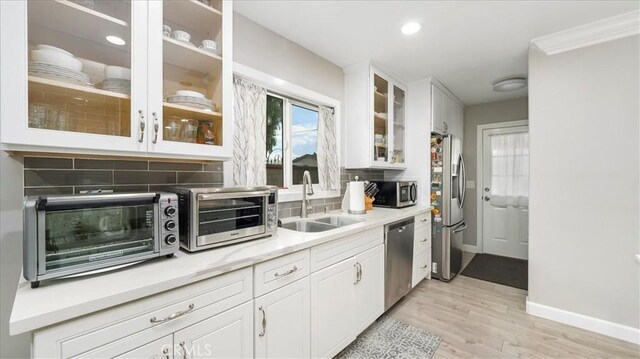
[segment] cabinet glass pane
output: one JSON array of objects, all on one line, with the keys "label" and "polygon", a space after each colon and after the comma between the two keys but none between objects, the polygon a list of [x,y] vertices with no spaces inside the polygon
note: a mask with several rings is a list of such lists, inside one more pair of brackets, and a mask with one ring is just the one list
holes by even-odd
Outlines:
[{"label": "cabinet glass pane", "polygon": [[401,89],[395,86],[394,87],[394,108],[393,115],[394,119],[393,126],[394,131],[393,136],[393,149],[391,161],[393,163],[404,163],[405,129],[405,92]]},{"label": "cabinet glass pane", "polygon": [[163,136],[163,140],[210,145],[223,145],[221,113],[222,93],[222,11],[223,2],[206,0],[175,0],[163,2]]},{"label": "cabinet glass pane", "polygon": [[29,53],[28,76],[28,127],[46,130],[66,131],[129,137],[131,130],[130,105],[131,31],[131,2],[122,0],[79,0],[75,1],[28,1],[28,43]]},{"label": "cabinet glass pane", "polygon": [[389,92],[388,81],[379,76],[374,74],[373,102],[374,110],[373,123],[374,121],[374,153],[373,157],[374,161],[387,161],[388,133],[388,100]]}]

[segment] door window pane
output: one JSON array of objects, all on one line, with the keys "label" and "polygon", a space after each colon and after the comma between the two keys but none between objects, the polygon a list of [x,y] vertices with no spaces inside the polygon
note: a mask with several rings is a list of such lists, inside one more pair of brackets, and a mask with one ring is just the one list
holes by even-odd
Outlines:
[{"label": "door window pane", "polygon": [[291,105],[291,135],[292,157],[292,181],[293,185],[302,184],[303,175],[304,171],[310,171],[312,183],[318,183],[317,147],[318,133],[318,111],[295,105]]},{"label": "door window pane", "polygon": [[277,186],[280,188],[284,188],[283,155],[283,99],[271,96],[267,96],[267,134],[266,139],[267,179],[267,184]]},{"label": "door window pane", "polygon": [[374,160],[385,162],[387,161],[388,145],[388,98],[389,94],[388,85],[388,81],[379,76],[374,73],[374,119],[373,117],[374,125]]}]

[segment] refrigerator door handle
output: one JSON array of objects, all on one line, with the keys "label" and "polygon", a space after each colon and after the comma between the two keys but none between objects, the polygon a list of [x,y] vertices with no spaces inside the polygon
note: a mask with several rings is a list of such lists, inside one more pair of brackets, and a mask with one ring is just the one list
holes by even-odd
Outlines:
[{"label": "refrigerator door handle", "polygon": [[464,231],[467,227],[466,223],[464,222],[462,222],[462,223],[455,227],[452,231],[454,233],[458,233]]},{"label": "refrigerator door handle", "polygon": [[461,198],[460,203],[460,207],[461,209],[464,205],[466,194],[466,167],[463,156],[464,155],[460,154],[460,169],[459,186],[461,195],[460,196]]}]

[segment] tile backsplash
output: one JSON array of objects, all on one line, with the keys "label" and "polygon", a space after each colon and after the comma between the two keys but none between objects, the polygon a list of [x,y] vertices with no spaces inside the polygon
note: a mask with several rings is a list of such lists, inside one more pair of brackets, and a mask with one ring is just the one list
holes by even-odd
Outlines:
[{"label": "tile backsplash", "polygon": [[[94,159],[86,158],[24,157],[24,195],[35,195],[77,194],[87,190],[111,190],[116,193],[120,192],[140,192],[164,190],[171,186],[178,185],[201,186],[205,185],[219,187],[223,186],[223,162],[190,163],[137,160]],[[348,170],[340,168],[341,191],[339,197],[316,199],[310,198],[310,202],[313,207],[312,213],[322,213],[325,209],[336,210],[341,208],[341,202],[348,182],[355,180],[356,175],[362,180],[383,180],[384,170]],[[279,202],[279,218],[299,216],[301,212],[301,201]]]},{"label": "tile backsplash", "polygon": [[24,157],[24,195],[60,194],[75,194],[88,190],[113,190],[113,192],[138,192],[163,190],[170,186],[177,185],[184,185],[197,186],[201,185],[216,186],[223,186],[223,173],[222,162],[191,163],[150,161],[144,160],[122,160],[79,158]]},{"label": "tile backsplash", "polygon": [[[350,181],[354,181],[356,176],[358,176],[360,180],[384,180],[384,170],[348,170],[344,168],[340,168],[340,173],[341,189],[339,197],[319,199],[313,199],[313,196],[310,197],[310,203],[313,207],[312,213],[323,213],[326,207],[329,210],[337,210],[341,208],[342,198],[346,190],[347,183]],[[279,202],[279,218],[283,218],[300,216],[301,210],[301,200],[286,202]]]}]

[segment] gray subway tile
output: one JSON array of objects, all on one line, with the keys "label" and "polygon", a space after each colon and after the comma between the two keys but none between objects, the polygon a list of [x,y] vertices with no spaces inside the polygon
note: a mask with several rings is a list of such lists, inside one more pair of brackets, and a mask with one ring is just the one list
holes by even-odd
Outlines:
[{"label": "gray subway tile", "polygon": [[58,186],[81,185],[95,185],[112,184],[112,171],[74,170],[25,170],[24,177],[24,183],[26,187],[37,186]]},{"label": "gray subway tile", "polygon": [[279,209],[278,212],[278,218],[280,219],[287,218],[291,216],[291,212],[290,209]]},{"label": "gray subway tile", "polygon": [[176,184],[176,172],[162,172],[156,171],[152,172],[146,171],[114,171],[114,184]]},{"label": "gray subway tile", "polygon": [[65,195],[73,193],[73,187],[30,187],[32,188],[26,187],[24,190],[24,195],[27,196],[50,195]]},{"label": "gray subway tile", "polygon": [[223,174],[220,172],[178,172],[178,183],[184,184],[195,183],[208,183],[212,184],[219,183],[224,183]]},{"label": "gray subway tile", "polygon": [[203,165],[203,170],[206,171],[223,171],[223,162],[217,161],[213,161],[215,162],[205,163]]},{"label": "gray subway tile", "polygon": [[76,158],[74,161],[76,169],[111,169],[134,170],[147,170],[147,161],[119,160],[93,159]]},{"label": "gray subway tile", "polygon": [[301,208],[299,207],[294,207],[296,208],[291,208],[291,217],[299,217],[301,214]]},{"label": "gray subway tile", "polygon": [[164,170],[187,171],[202,171],[203,166],[202,163],[193,163],[171,162],[149,162],[149,170]]},{"label": "gray subway tile", "polygon": [[25,157],[23,163],[25,168],[48,169],[73,169],[73,160],[70,158],[39,157],[38,157]]}]

